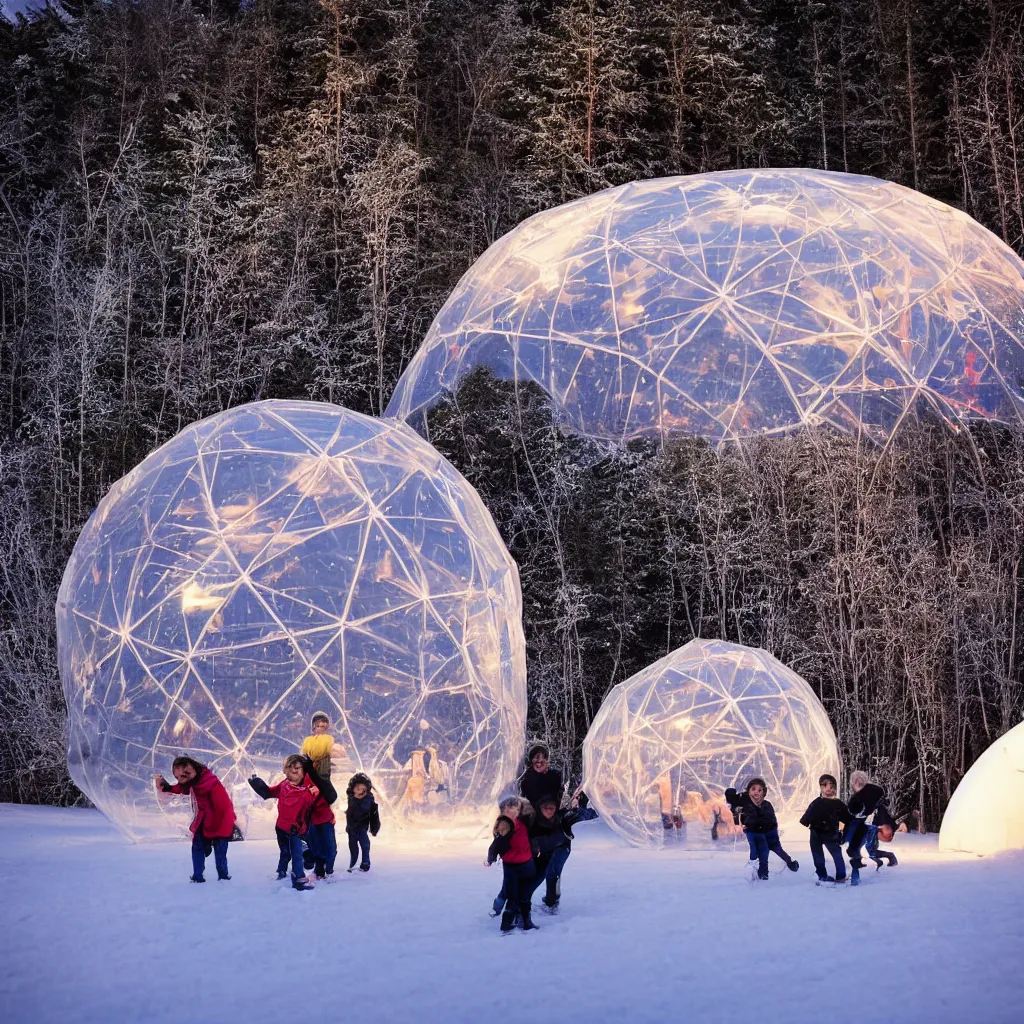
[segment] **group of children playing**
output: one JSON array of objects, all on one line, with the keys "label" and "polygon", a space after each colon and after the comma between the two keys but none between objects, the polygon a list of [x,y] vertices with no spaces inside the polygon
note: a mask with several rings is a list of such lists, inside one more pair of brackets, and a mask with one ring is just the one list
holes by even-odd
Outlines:
[{"label": "group of children playing", "polygon": [[[599,817],[580,789],[566,803],[561,774],[550,766],[548,748],[536,743],[528,753],[526,770],[519,781],[520,795],[502,798],[486,860],[488,867],[501,858],[504,883],[492,906],[491,916],[501,916],[500,932],[509,933],[519,924],[524,931],[534,930],[531,905],[534,892],[544,883],[542,903],[547,913],[558,913],[561,875],[571,851],[573,825]],[[278,880],[291,876],[292,887],[303,892],[313,887],[310,868],[317,879],[328,880],[333,876],[337,850],[333,805],[339,796],[330,780],[333,739],[327,733],[331,721],[319,711],[312,717],[312,734],[303,743],[302,752],[284,758],[284,779],[271,787],[255,774],[247,781],[263,800],[277,799]],[[818,884],[859,884],[862,847],[877,866],[898,864],[895,854],[879,848],[879,840],[890,841],[897,826],[887,808],[884,791],[860,771],[851,774],[852,795],[848,804],[838,798],[836,778],[826,773],[819,778],[820,796],[811,802],[799,822],[810,830],[810,847]],[[191,882],[204,883],[205,862],[212,852],[219,880],[230,880],[227,858],[228,843],[241,837],[230,796],[214,772],[191,757],[180,756],[173,761],[174,786],[158,775],[154,778],[160,792],[190,796],[193,805]],[[752,878],[768,880],[768,852],[775,852],[792,872],[800,866],[781,846],[776,815],[763,777],[750,778],[744,790],[726,789],[725,798],[749,843]],[[349,870],[370,871],[370,837],[379,834],[380,818],[370,778],[361,772],[352,775],[347,787],[346,828],[350,857]],[[834,862],[834,874],[826,871],[826,850]],[[844,842],[851,869],[848,877],[842,849]]]},{"label": "group of children playing", "polygon": [[[263,800],[278,800],[275,832],[279,850],[277,879],[287,878],[291,864],[291,885],[302,892],[313,888],[314,882],[306,873],[311,868],[317,879],[331,880],[337,854],[334,813],[331,806],[339,797],[330,780],[333,738],[326,734],[331,722],[326,714],[318,711],[311,720],[312,734],[304,741],[301,753],[287,756],[283,764],[285,778],[271,787],[254,774],[247,782]],[[232,801],[224,786],[209,768],[184,755],[173,760],[172,769],[177,784],[171,785],[159,774],[155,780],[160,792],[191,796],[194,813],[190,828],[192,835],[192,882],[204,883],[205,861],[213,852],[219,880],[230,880],[226,852],[230,841],[241,838]],[[358,862],[361,872],[370,871],[370,836],[379,833],[380,819],[370,778],[361,772],[352,775],[347,787],[346,828],[350,857],[349,872],[353,872]]]},{"label": "group of children playing", "polygon": [[485,863],[490,866],[500,857],[503,869],[503,885],[492,905],[491,916],[501,915],[500,931],[505,934],[510,933],[518,922],[525,932],[537,928],[532,919],[532,896],[542,883],[546,885],[542,905],[548,914],[557,914],[560,900],[560,883],[562,871],[571,852],[572,827],[579,822],[598,818],[597,811],[589,807],[586,795],[579,789],[570,799],[567,807],[563,807],[564,789],[560,772],[549,766],[549,750],[542,744],[535,744],[528,752],[526,770],[519,780],[520,796],[507,796],[500,801],[499,812]]},{"label": "group of children playing", "polygon": [[[810,848],[816,874],[816,884],[840,885],[849,880],[851,885],[859,885],[862,862],[861,853],[862,846],[878,869],[885,863],[895,867],[898,862],[894,853],[878,848],[879,839],[890,842],[897,825],[887,808],[884,791],[870,780],[865,772],[854,771],[850,779],[852,794],[848,805],[837,797],[837,781],[831,774],[824,774],[819,777],[820,796],[813,800],[799,821],[810,830]],[[800,865],[781,846],[774,808],[766,798],[768,786],[761,777],[750,779],[742,794],[731,788],[726,790],[725,797],[737,822],[741,824],[749,845],[752,876],[760,880],[768,880],[768,852],[775,852],[791,871],[797,871]],[[831,855],[835,868],[834,874],[827,874],[825,850]],[[842,849],[845,842],[852,872],[847,876]]]}]

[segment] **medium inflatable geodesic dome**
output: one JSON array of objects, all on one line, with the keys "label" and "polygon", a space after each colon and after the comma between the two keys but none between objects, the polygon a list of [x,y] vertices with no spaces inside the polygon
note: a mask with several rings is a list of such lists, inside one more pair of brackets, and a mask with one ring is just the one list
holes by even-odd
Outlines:
[{"label": "medium inflatable geodesic dome", "polygon": [[135,839],[174,836],[190,818],[184,801],[156,797],[152,774],[170,775],[170,760],[183,752],[212,767],[261,833],[272,834],[272,807],[255,801],[245,781],[251,771],[279,779],[283,757],[298,750],[317,710],[329,714],[334,739],[333,780],[342,792],[350,771],[369,772],[386,811],[429,822],[490,803],[518,766],[524,740],[525,660],[518,573],[486,509],[471,486],[411,428],[318,402],[266,401],[233,409],[189,426],[114,485],[87,523],[68,563],[57,602],[59,665],[69,712],[69,770],[78,787],[109,817]]},{"label": "medium inflatable geodesic dome", "polygon": [[762,776],[779,820],[798,818],[819,793],[818,778],[825,771],[839,778],[839,759],[835,735],[825,712],[809,684],[767,652],[722,641],[695,639],[610,690],[587,733],[584,745],[584,789],[613,830],[637,846],[660,846],[667,841],[706,846],[739,831],[723,798],[727,787],[743,789],[751,777]]},{"label": "medium inflatable geodesic dome", "polygon": [[487,366],[500,378],[536,382],[550,395],[556,414],[585,435],[617,442],[643,436],[700,435],[715,442],[821,424],[883,440],[909,415],[923,412],[954,424],[975,417],[1018,423],[1022,418],[1021,381],[1024,374],[1024,265],[1009,247],[961,211],[904,187],[874,178],[820,171],[758,169],[672,177],[622,185],[533,216],[491,246],[458,283],[399,382],[387,413],[414,422],[476,367]]},{"label": "medium inflatable geodesic dome", "polygon": [[973,764],[955,790],[944,815],[940,830],[939,845],[941,850],[989,855],[1008,850],[1024,850],[1024,723],[1020,723],[995,741]]}]

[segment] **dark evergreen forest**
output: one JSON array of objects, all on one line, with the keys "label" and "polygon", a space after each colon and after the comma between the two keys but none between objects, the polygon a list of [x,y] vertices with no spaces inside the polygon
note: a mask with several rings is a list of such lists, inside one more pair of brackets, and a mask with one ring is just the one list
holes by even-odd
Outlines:
[{"label": "dark evergreen forest", "polygon": [[[79,797],[64,769],[64,708],[55,666],[53,600],[77,533],[110,484],[191,420],[258,398],[311,397],[378,414],[451,287],[488,245],[531,213],[634,178],[755,166],[804,166],[871,174],[911,186],[964,210],[1024,253],[1024,5],[1018,0],[687,0],[373,0],[280,0],[241,6],[228,0],[71,0],[0,27],[0,799],[70,802]],[[932,825],[964,769],[1024,708],[1017,631],[1024,532],[1024,436],[987,427],[959,434],[921,423],[884,450],[814,433],[717,452],[698,440],[600,451],[558,429],[539,397],[477,375],[431,417],[431,438],[480,489],[521,567],[530,658],[531,725],[572,769],[588,722],[607,688],[697,634],[767,646],[821,692],[848,761],[878,773],[903,807],[920,800]]]}]

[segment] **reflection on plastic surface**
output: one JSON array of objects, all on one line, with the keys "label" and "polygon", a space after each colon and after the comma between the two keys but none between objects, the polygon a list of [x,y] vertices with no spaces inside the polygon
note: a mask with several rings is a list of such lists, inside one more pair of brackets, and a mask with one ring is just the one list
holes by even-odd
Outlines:
[{"label": "reflection on plastic surface", "polygon": [[388,408],[388,415],[415,421],[476,366],[488,366],[500,378],[534,381],[547,391],[559,415],[583,434],[614,441],[688,433],[720,441],[820,424],[884,439],[909,412],[926,411],[953,424],[976,416],[1020,423],[1024,349],[1024,265],[1011,249],[965,214],[912,190],[870,177],[806,170],[744,170],[659,179],[620,186],[533,216],[493,245],[459,282],[403,376]]},{"label": "reflection on plastic surface", "polygon": [[613,688],[606,697],[584,741],[584,787],[610,827],[638,847],[679,842],[689,846],[708,846],[740,831],[723,799],[726,787],[743,788],[752,776],[763,776],[779,821],[799,817],[813,798],[819,795],[818,777],[826,771],[840,778],[836,739],[826,713],[808,684],[767,652],[717,640],[694,640]]},{"label": "reflection on plastic surface", "polygon": [[185,752],[213,768],[259,833],[268,834],[273,810],[253,807],[245,779],[252,770],[277,779],[283,756],[299,750],[314,711],[327,711],[335,740],[334,783],[358,769],[370,772],[385,810],[411,820],[439,821],[492,800],[518,766],[524,740],[525,664],[518,572],[478,495],[449,464],[409,428],[320,403],[267,401],[233,409],[188,427],[113,486],[88,523],[67,566],[57,604],[60,671],[69,710],[69,767],[76,784],[124,831],[137,839],[177,835],[188,820],[186,801],[156,797],[151,775],[169,773],[171,758]]}]

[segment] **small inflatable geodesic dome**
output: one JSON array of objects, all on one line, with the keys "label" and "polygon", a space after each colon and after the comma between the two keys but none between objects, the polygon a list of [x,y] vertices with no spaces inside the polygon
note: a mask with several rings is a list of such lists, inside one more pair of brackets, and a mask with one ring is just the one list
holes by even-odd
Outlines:
[{"label": "small inflatable geodesic dome", "polygon": [[[57,602],[59,664],[69,712],[69,768],[74,781],[103,812],[134,838],[176,835],[189,816],[183,801],[155,797],[152,774],[170,775],[170,760],[183,752],[210,766],[226,784],[241,812],[252,799],[244,780],[254,769],[266,778],[280,778],[282,757],[299,749],[315,711],[327,712],[335,741],[333,781],[342,789],[350,771],[368,771],[386,810],[417,820],[434,820],[493,801],[503,780],[515,774],[524,742],[525,660],[518,572],[477,492],[412,429],[318,402],[266,401],[229,410],[186,428],[113,486],[83,530],[67,567]],[[268,829],[263,806],[253,817]]]},{"label": "small inflatable geodesic dome", "polygon": [[415,422],[477,366],[487,366],[500,378],[537,382],[550,396],[557,415],[583,434],[616,442],[684,433],[721,441],[821,424],[883,440],[908,416],[922,411],[955,425],[967,418],[1022,422],[1021,382],[1024,371],[1024,264],[1009,247],[965,214],[913,190],[870,177],[810,170],[758,169],[664,178],[619,186],[533,216],[492,245],[458,283],[398,384],[387,414]]},{"label": "small inflatable geodesic dome", "polygon": [[839,759],[835,735],[825,712],[809,684],[767,652],[722,641],[695,639],[610,690],[590,727],[584,745],[584,788],[609,825],[633,845],[658,847],[667,841],[683,840],[689,845],[713,844],[712,828],[718,840],[737,830],[723,798],[727,787],[743,789],[750,777],[761,776],[780,821],[799,817],[819,791],[818,778],[825,771],[839,778]]},{"label": "small inflatable geodesic dome", "polygon": [[1024,850],[1024,723],[1020,723],[995,741],[973,764],[955,790],[943,818],[940,830],[939,845],[941,850],[989,855],[1008,850]]}]

